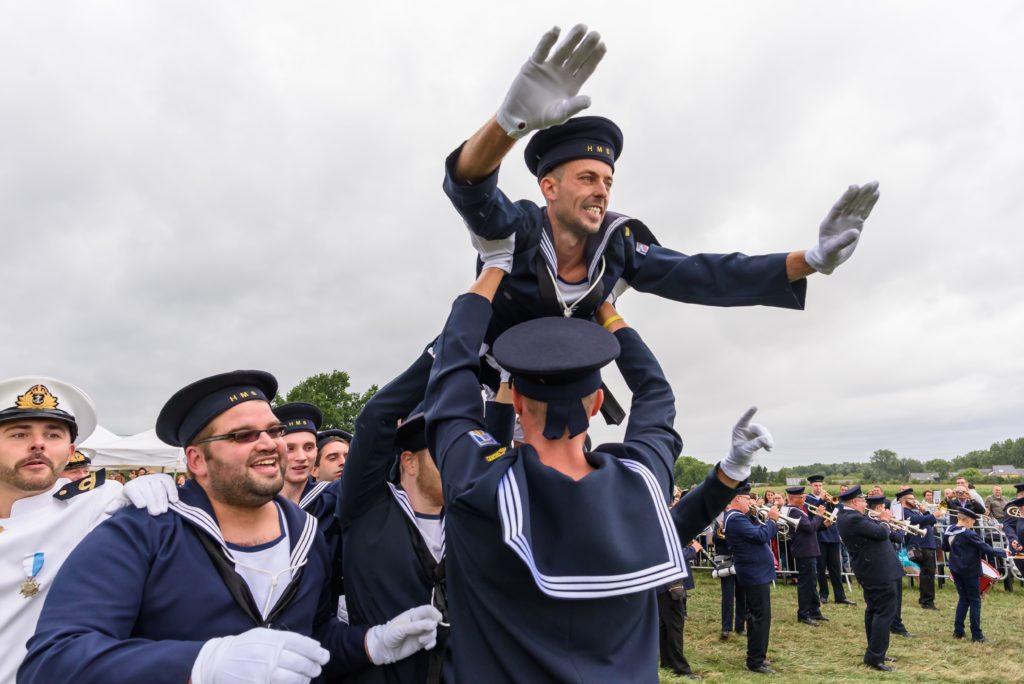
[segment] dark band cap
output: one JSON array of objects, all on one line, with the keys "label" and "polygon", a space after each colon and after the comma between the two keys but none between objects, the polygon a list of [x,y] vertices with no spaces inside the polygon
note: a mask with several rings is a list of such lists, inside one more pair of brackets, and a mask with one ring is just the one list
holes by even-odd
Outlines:
[{"label": "dark band cap", "polygon": [[980,514],[968,508],[964,507],[961,507],[956,510],[957,514],[972,518],[972,519],[977,520],[980,516]]},{"label": "dark band cap", "polygon": [[395,448],[398,453],[406,451],[416,452],[427,448],[425,429],[425,413],[418,413],[410,416],[400,424],[396,432],[395,439]]},{"label": "dark band cap", "polygon": [[805,493],[805,486],[793,486],[785,488],[786,493],[790,495],[800,495]]},{"label": "dark band cap", "polygon": [[750,495],[752,488],[752,486],[749,482],[745,484],[742,484],[736,488],[735,495]]},{"label": "dark band cap", "polygon": [[1014,485],[1013,485],[1016,492],[1019,493],[1024,492],[1024,483],[1018,483]]},{"label": "dark band cap", "polygon": [[913,494],[914,492],[913,488],[908,487],[897,492],[894,498],[898,500],[903,497]]},{"label": "dark band cap", "polygon": [[874,506],[880,504],[884,504],[886,500],[885,494],[881,495],[866,496],[867,505]]},{"label": "dark band cap", "polygon": [[75,450],[71,457],[69,459],[64,469],[68,470],[86,467],[90,466],[92,462],[91,458],[79,450]]},{"label": "dark band cap", "polygon": [[495,342],[493,352],[496,361],[511,374],[514,388],[524,396],[548,403],[544,435],[548,439],[559,439],[568,426],[570,436],[574,437],[586,431],[589,425],[589,418],[580,400],[601,387],[600,369],[619,356],[620,346],[614,335],[593,322],[576,318],[546,317],[518,324],[501,334]]},{"label": "dark band cap", "polygon": [[304,402],[293,402],[276,407],[272,410],[285,427],[285,434],[288,435],[300,432],[310,432],[316,435],[323,418],[321,410],[315,405]]},{"label": "dark band cap", "polygon": [[173,446],[183,447],[189,445],[199,433],[217,416],[236,405],[253,400],[270,402],[277,392],[278,384],[274,376],[267,372],[255,370],[238,370],[205,378],[182,388],[169,399],[161,410],[156,423],[156,434],[162,441]]},{"label": "dark band cap", "polygon": [[317,447],[319,451],[332,438],[337,438],[349,443],[351,443],[353,437],[352,433],[339,429],[329,429],[317,433]]},{"label": "dark band cap", "polygon": [[815,474],[807,477],[807,482],[810,483],[824,482],[825,476],[821,474]]},{"label": "dark band cap", "polygon": [[865,496],[862,491],[860,485],[854,485],[845,492],[838,496],[839,500],[845,502],[857,498]]},{"label": "dark band cap", "polygon": [[620,128],[609,119],[598,116],[583,116],[570,119],[564,123],[536,132],[525,149],[524,155],[527,167],[537,178],[541,178],[550,170],[563,163],[577,159],[593,158],[604,162],[614,169],[615,162],[621,153],[623,145],[623,136]]},{"label": "dark band cap", "polygon": [[1020,507],[1024,507],[1024,496],[1022,496],[1009,501],[1005,505],[1005,507],[1011,507],[1015,506]]}]

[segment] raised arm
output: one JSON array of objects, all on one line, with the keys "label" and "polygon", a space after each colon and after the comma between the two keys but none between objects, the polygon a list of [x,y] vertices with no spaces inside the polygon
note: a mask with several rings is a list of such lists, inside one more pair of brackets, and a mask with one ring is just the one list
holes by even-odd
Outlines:
[{"label": "raised arm", "polygon": [[337,513],[343,527],[378,496],[386,495],[384,484],[395,456],[394,442],[398,421],[407,417],[423,399],[433,359],[425,350],[412,365],[378,391],[366,404],[356,421],[356,428],[341,483],[342,489]]}]

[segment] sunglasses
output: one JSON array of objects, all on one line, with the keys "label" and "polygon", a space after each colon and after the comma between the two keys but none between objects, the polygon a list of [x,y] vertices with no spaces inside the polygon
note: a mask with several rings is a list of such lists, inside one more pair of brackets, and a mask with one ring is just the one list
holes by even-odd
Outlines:
[{"label": "sunglasses", "polygon": [[252,443],[258,440],[262,433],[266,432],[271,439],[276,439],[284,436],[287,428],[283,425],[276,425],[265,429],[245,429],[221,435],[214,436],[197,441],[195,444],[201,444],[216,441],[229,440],[240,444]]}]

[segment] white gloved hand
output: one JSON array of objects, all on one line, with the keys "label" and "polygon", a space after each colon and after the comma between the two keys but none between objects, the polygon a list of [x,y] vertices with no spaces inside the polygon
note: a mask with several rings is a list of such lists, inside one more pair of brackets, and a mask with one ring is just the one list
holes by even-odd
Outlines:
[{"label": "white gloved hand", "polygon": [[857,246],[863,225],[879,198],[878,183],[874,181],[862,186],[851,185],[844,194],[834,205],[819,227],[818,243],[805,253],[805,259],[810,266],[820,273],[830,274],[850,257]]},{"label": "white gloved hand", "polygon": [[505,238],[490,240],[483,239],[470,230],[470,239],[483,265],[482,269],[493,268],[499,268],[507,273],[511,272],[513,262],[515,243],[515,232]]},{"label": "white gloved hand", "polygon": [[169,504],[179,500],[177,488],[173,478],[166,474],[151,474],[138,477],[126,483],[121,496],[137,508],[145,508],[152,517],[168,512]]},{"label": "white gloved hand", "polygon": [[438,623],[442,618],[441,613],[431,605],[422,605],[403,612],[385,624],[372,627],[366,632],[366,650],[372,662],[377,665],[392,663],[405,658],[423,649],[433,648],[436,643],[436,631]]},{"label": "white gloved hand", "polygon": [[201,649],[191,672],[191,684],[307,684],[311,679],[320,675],[322,667],[329,661],[330,655],[316,640],[296,633],[262,628],[254,628],[238,635],[212,639],[206,642]]},{"label": "white gloved hand", "polygon": [[732,446],[729,454],[719,465],[723,473],[733,480],[742,481],[750,477],[751,465],[755,452],[762,448],[769,452],[773,446],[773,440],[766,428],[758,424],[750,424],[750,420],[757,411],[757,407],[751,407],[741,418],[732,431]]},{"label": "white gloved hand", "polygon": [[544,34],[530,58],[523,66],[511,86],[497,114],[497,121],[510,137],[518,139],[533,131],[562,123],[590,105],[590,97],[578,95],[580,88],[594,71],[606,52],[606,48],[597,32],[588,32],[585,25],[575,25],[548,59],[549,52],[559,36],[560,29],[556,26]]}]

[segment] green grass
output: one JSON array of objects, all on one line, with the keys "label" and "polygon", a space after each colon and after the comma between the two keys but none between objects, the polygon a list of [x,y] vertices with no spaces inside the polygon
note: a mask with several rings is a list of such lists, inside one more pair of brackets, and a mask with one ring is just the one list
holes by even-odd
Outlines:
[{"label": "green grass", "polygon": [[[925,611],[917,605],[917,588],[904,587],[903,621],[916,638],[892,637],[889,654],[897,658],[894,673],[877,672],[861,665],[866,644],[863,618],[865,601],[857,583],[849,597],[857,602],[856,606],[825,604],[822,612],[832,620],[816,629],[796,622],[796,588],[778,583],[772,594],[772,623],[768,657],[779,674],[771,678],[745,670],[746,639],[733,634],[728,641],[720,641],[720,582],[699,569],[696,573],[697,588],[688,597],[689,618],[685,624],[685,654],[695,672],[712,682],[816,682],[830,684],[837,682],[961,682],[984,683],[1024,682],[1024,664],[1021,626],[1024,622],[1024,590],[1018,582],[1013,593],[1006,593],[1000,582],[982,599],[982,626],[988,641],[984,645],[951,638],[957,594],[951,582],[937,588],[936,601],[939,611]],[[681,684],[689,681],[663,669],[659,680],[663,684]]]}]

